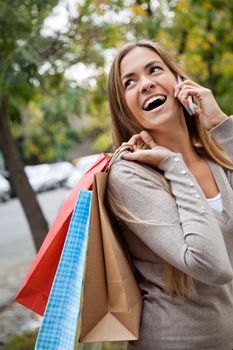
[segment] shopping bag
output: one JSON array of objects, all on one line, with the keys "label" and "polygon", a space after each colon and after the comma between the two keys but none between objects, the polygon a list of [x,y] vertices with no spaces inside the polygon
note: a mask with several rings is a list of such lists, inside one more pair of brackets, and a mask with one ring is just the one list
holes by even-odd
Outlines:
[{"label": "shopping bag", "polygon": [[72,216],[64,246],[60,260],[54,280],[42,323],[38,336],[35,349],[38,350],[74,350],[74,345],[78,315],[80,310],[80,302],[83,280],[88,236],[89,218],[91,199],[91,191],[81,190]]},{"label": "shopping bag", "polygon": [[130,265],[120,241],[119,240],[111,225],[111,220],[106,206],[104,202],[107,179],[107,173],[96,173],[94,177],[91,210],[88,249],[83,297],[81,321],[78,328],[76,342],[80,339],[81,342],[115,341],[136,340],[139,336],[139,327],[142,303],[140,292]]},{"label": "shopping bag", "polygon": [[80,180],[67,199],[61,209],[46,237],[37,255],[32,264],[23,284],[16,297],[15,301],[43,316],[53,281],[57,268],[63,247],[67,232],[73,210],[81,188],[88,190],[92,188],[94,173],[103,171],[109,162],[109,156],[105,154],[101,154],[99,158]]}]

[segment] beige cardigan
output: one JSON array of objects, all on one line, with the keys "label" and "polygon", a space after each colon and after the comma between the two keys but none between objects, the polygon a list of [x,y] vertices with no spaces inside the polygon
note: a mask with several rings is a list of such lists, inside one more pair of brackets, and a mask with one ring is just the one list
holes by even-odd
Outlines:
[{"label": "beige cardigan", "polygon": [[[126,219],[123,223],[118,218],[118,224],[135,268],[143,299],[143,308],[140,327],[140,339],[136,342],[130,342],[129,349],[158,350],[195,350],[199,349],[220,350],[233,350],[233,191],[233,171],[225,170],[207,158],[209,164],[221,194],[224,209],[221,213],[210,207],[198,183],[183,161],[181,154],[169,155],[159,166],[161,172],[170,183],[173,195],[168,191],[163,178],[155,168],[135,162],[119,159],[112,167],[109,174],[107,195],[109,202],[114,201],[122,212]],[[198,295],[190,299],[183,299],[179,297],[171,297],[165,293],[164,268],[164,260],[185,273],[193,277]],[[233,119],[229,118],[211,131],[211,134],[217,139],[233,161]],[[132,215],[138,218],[139,222],[132,221]]]}]

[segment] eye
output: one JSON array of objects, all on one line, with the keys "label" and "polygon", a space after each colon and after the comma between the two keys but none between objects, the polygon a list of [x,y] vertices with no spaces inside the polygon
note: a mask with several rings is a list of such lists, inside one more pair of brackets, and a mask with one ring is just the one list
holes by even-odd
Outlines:
[{"label": "eye", "polygon": [[151,74],[159,70],[163,70],[162,69],[161,67],[156,65],[157,66],[152,66],[149,71],[150,73]]},{"label": "eye", "polygon": [[124,82],[124,86],[125,90],[130,84],[131,86],[134,81],[133,79],[129,79]]}]

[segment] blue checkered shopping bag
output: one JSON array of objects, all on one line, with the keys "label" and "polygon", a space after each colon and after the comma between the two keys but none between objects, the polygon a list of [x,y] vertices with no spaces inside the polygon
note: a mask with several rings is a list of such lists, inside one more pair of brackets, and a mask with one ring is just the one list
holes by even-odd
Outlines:
[{"label": "blue checkered shopping bag", "polygon": [[81,305],[80,301],[82,292],[88,236],[90,211],[92,192],[87,190],[81,190],[72,216],[61,257],[55,277],[50,295],[41,327],[38,336],[35,348],[37,350],[73,350],[74,348],[77,325]]}]

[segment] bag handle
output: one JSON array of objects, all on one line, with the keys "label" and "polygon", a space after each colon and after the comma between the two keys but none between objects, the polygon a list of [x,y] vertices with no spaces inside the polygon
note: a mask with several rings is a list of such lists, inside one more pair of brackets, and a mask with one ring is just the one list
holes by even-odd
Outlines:
[{"label": "bag handle", "polygon": [[123,142],[119,148],[114,152],[112,156],[107,155],[109,158],[109,160],[107,164],[106,165],[106,171],[108,171],[119,155],[121,153],[125,151],[130,149],[132,146],[132,144],[131,143]]}]

